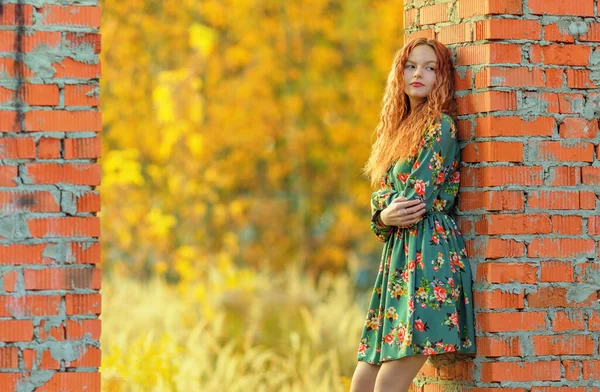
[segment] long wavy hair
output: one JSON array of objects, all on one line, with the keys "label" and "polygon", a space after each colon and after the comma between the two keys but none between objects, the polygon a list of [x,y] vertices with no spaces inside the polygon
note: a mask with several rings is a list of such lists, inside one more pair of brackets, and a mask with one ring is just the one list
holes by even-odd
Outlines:
[{"label": "long wavy hair", "polygon": [[[393,162],[407,160],[417,153],[423,138],[424,132],[429,124],[441,119],[442,112],[454,116],[456,109],[456,104],[454,98],[454,76],[452,60],[449,50],[441,43],[435,39],[417,38],[407,43],[404,47],[397,51],[388,77],[383,99],[379,123],[373,135],[376,139],[372,146],[371,154],[362,172],[369,180],[374,189],[382,184],[384,174]],[[404,91],[404,67],[413,49],[420,45],[428,45],[433,49],[437,57],[436,78],[433,88],[427,98],[411,109],[409,97]]]}]

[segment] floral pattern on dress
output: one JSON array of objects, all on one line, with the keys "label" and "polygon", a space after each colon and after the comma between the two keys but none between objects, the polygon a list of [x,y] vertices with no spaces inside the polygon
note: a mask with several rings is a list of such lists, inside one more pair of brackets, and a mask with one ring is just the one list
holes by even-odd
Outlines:
[{"label": "floral pattern on dress", "polygon": [[[412,157],[405,161],[395,162],[381,179],[381,188],[371,195],[371,228],[377,239],[384,243],[381,259],[358,349],[357,357],[359,361],[377,364],[411,355],[434,355],[452,352],[467,354],[475,354],[474,314],[472,304],[472,275],[462,234],[450,213],[460,186],[460,149],[458,145],[456,127],[451,117],[444,114],[441,119],[434,122],[424,131],[423,139]],[[383,225],[379,220],[379,214],[395,199],[400,196],[423,201],[426,206],[426,212],[419,221],[406,228]]]}]

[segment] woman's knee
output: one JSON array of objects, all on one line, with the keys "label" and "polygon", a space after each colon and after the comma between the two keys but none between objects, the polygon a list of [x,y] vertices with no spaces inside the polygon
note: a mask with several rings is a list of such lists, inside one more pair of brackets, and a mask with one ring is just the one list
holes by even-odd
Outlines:
[{"label": "woman's knee", "polygon": [[359,361],[353,374],[350,392],[373,392],[378,373],[381,366],[377,365],[370,364],[365,362]]}]

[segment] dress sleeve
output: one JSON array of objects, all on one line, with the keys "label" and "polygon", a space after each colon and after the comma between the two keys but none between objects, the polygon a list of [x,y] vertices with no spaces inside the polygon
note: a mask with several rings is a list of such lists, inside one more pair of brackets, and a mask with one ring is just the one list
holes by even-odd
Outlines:
[{"label": "dress sleeve", "polygon": [[379,216],[383,209],[385,209],[399,194],[397,191],[388,189],[383,189],[372,193],[371,198],[371,224],[370,222],[371,229],[375,234],[378,240],[382,242],[387,242],[393,231],[394,226],[388,226],[379,221]]},{"label": "dress sleeve", "polygon": [[458,145],[455,125],[451,117],[444,113],[442,120],[433,125],[427,130],[423,140],[423,145],[419,152],[409,175],[401,179],[406,185],[403,194],[407,199],[418,199],[422,201],[426,204],[426,211],[431,211],[434,203],[448,175],[452,170],[452,164]]}]

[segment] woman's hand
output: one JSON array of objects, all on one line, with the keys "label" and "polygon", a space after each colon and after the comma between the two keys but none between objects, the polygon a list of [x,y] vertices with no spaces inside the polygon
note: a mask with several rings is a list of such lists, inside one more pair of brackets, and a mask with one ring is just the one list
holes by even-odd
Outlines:
[{"label": "woman's hand", "polygon": [[380,212],[380,216],[381,220],[385,225],[390,226],[407,227],[419,221],[425,212],[425,204],[419,200],[407,200],[404,196],[400,196],[392,201],[387,208]]}]

